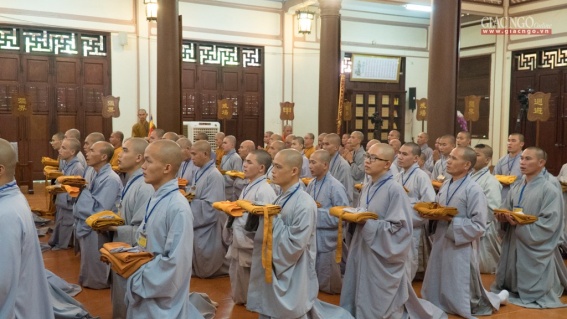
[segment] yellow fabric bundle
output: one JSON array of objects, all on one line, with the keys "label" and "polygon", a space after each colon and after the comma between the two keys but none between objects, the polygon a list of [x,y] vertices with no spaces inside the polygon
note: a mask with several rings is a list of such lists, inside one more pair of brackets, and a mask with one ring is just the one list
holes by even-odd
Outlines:
[{"label": "yellow fabric bundle", "polygon": [[185,188],[187,186],[188,182],[186,179],[182,178],[178,178],[178,187],[181,188]]},{"label": "yellow fabric bundle", "polygon": [[50,185],[46,186],[46,191],[50,193],[48,194],[55,195],[61,193],[65,193],[66,191],[66,190],[63,186],[63,185],[58,184],[56,185]]},{"label": "yellow fabric bundle", "polygon": [[225,172],[225,175],[242,179],[246,179],[245,178],[244,172],[237,171],[231,170]]},{"label": "yellow fabric bundle", "polygon": [[371,212],[362,212],[352,213],[344,210],[344,208],[348,208],[348,206],[338,206],[330,208],[330,214],[343,220],[353,223],[360,223],[365,221],[369,219],[374,219],[374,220],[378,219],[378,214]]},{"label": "yellow fabric bundle", "polygon": [[494,213],[495,215],[504,214],[508,214],[519,224],[525,225],[526,224],[530,224],[535,222],[539,219],[538,218],[537,216],[525,214],[520,212],[515,212],[504,209],[494,209]]},{"label": "yellow fabric bundle", "polygon": [[44,174],[46,177],[46,179],[54,179],[59,177],[63,175],[64,174],[60,171],[59,171],[57,167],[51,166],[45,166],[44,169]]},{"label": "yellow fabric bundle", "polygon": [[438,217],[449,216],[454,216],[458,214],[457,208],[453,207],[446,206],[442,206],[435,202],[422,202],[415,204],[413,208],[424,218]]},{"label": "yellow fabric bundle", "polygon": [[512,175],[495,175],[496,179],[503,185],[506,186],[510,185],[516,181],[517,177],[518,176]]},{"label": "yellow fabric bundle", "polygon": [[113,165],[115,166],[111,166],[111,167],[114,172],[119,173],[121,172],[119,166],[117,165]]},{"label": "yellow fabric bundle", "polygon": [[55,159],[53,159],[49,157],[42,157],[41,159],[41,163],[45,166],[50,166],[54,167],[58,169],[59,165],[59,161]]},{"label": "yellow fabric bundle", "polygon": [[354,188],[359,191],[361,191],[363,187],[363,184],[362,183],[358,183],[354,185]]},{"label": "yellow fabric bundle", "polygon": [[153,259],[153,255],[151,253],[142,251],[138,252],[122,252],[110,253],[111,250],[122,247],[127,248],[133,247],[124,242],[110,242],[103,244],[102,248],[99,250],[101,254],[100,260],[110,265],[113,271],[124,278],[128,278],[143,265]]},{"label": "yellow fabric bundle", "polygon": [[190,204],[195,197],[195,194],[190,192],[185,194],[184,195],[184,196],[188,201]]},{"label": "yellow fabric bundle", "polygon": [[312,179],[313,181],[313,178],[303,177],[305,178],[301,178],[302,181],[305,185],[306,187],[311,181]]},{"label": "yellow fabric bundle", "polygon": [[86,180],[81,176],[76,175],[74,176],[68,176],[64,175],[66,176],[61,176],[57,178],[57,182],[63,185],[67,185],[77,187],[81,187],[85,185],[86,185]]},{"label": "yellow fabric bundle", "polygon": [[251,214],[263,215],[264,219],[264,228],[262,248],[262,265],[265,270],[265,280],[268,284],[272,282],[272,261],[273,239],[273,224],[272,226],[273,217],[277,215],[281,210],[280,206],[271,204],[262,206],[257,205],[245,200],[237,200],[236,204]]},{"label": "yellow fabric bundle", "polygon": [[366,220],[371,219],[378,219],[378,215],[374,213],[370,212],[351,213],[344,210],[346,208],[352,208],[347,206],[335,206],[330,209],[330,214],[334,216],[339,218],[338,227],[337,247],[336,254],[336,261],[337,263],[341,262],[342,256],[342,247],[343,229],[342,231],[343,224],[343,220],[355,223],[359,223]]},{"label": "yellow fabric bundle", "polygon": [[567,192],[567,184],[562,182],[559,184],[561,184],[562,192],[565,192],[563,193]]},{"label": "yellow fabric bundle", "polygon": [[216,209],[224,212],[229,215],[233,217],[241,217],[243,214],[245,210],[236,204],[236,202],[226,201],[220,201],[218,202],[214,202],[212,206]]},{"label": "yellow fabric bundle", "polygon": [[124,219],[119,216],[111,211],[102,211],[92,215],[87,218],[85,222],[89,226],[94,230],[99,230],[105,228],[109,226],[121,226],[125,224]]},{"label": "yellow fabric bundle", "polygon": [[80,193],[80,188],[68,185],[62,185],[62,186],[66,191],[69,195],[70,196],[74,198],[78,197]]},{"label": "yellow fabric bundle", "polygon": [[442,181],[434,180],[432,182],[432,187],[433,185],[434,189],[439,190],[441,187],[443,183]]},{"label": "yellow fabric bundle", "polygon": [[223,170],[219,168],[217,168],[222,175],[225,175],[227,171],[225,170]]}]

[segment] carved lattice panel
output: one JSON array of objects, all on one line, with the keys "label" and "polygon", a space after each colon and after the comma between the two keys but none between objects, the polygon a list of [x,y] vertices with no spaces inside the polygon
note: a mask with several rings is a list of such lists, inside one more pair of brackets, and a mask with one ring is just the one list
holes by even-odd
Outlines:
[{"label": "carved lattice panel", "polygon": [[352,71],[352,59],[350,56],[346,57],[347,56],[343,57],[341,68],[341,73],[351,73]]},{"label": "carved lattice panel", "polygon": [[83,105],[86,113],[102,113],[102,97],[104,96],[104,92],[100,89],[94,88],[83,88],[83,101],[84,101]]},{"label": "carved lattice panel", "polygon": [[9,50],[20,50],[18,29],[14,28],[0,28],[0,49]]},{"label": "carved lattice panel", "polygon": [[0,112],[5,111],[9,112],[10,110],[11,112],[12,104],[12,98],[13,94],[19,93],[19,89],[17,84],[0,84]]},{"label": "carved lattice panel", "polygon": [[257,48],[243,48],[242,51],[242,66],[245,67],[257,67],[261,66],[261,57],[260,50]]},{"label": "carved lattice panel", "polygon": [[200,64],[215,64],[223,66],[231,65],[235,66],[239,65],[238,52],[238,47],[226,47],[214,45],[199,45]]},{"label": "carved lattice panel", "polygon": [[259,114],[259,100],[257,95],[245,95],[244,98],[245,107],[245,111],[244,111],[247,116],[258,116]]},{"label": "carved lattice panel", "polygon": [[537,54],[535,53],[529,53],[527,54],[523,53],[516,56],[517,62],[517,69],[520,70],[533,70],[537,68]]},{"label": "carved lattice panel", "polygon": [[81,39],[83,50],[83,56],[107,56],[107,49],[105,44],[106,42],[105,36],[101,35],[81,35]]},{"label": "carved lattice panel", "polygon": [[193,92],[184,91],[183,93],[182,91],[182,115],[185,116],[190,115],[194,115],[195,113],[196,94]]},{"label": "carved lattice panel", "polygon": [[194,43],[183,43],[182,46],[182,51],[181,55],[183,63],[184,62],[197,62],[196,53],[196,48],[195,50],[196,44]]},{"label": "carved lattice panel", "polygon": [[556,67],[562,67],[567,66],[567,48],[562,48],[560,49],[544,51],[541,51],[541,57],[540,68],[549,68],[553,69]]},{"label": "carved lattice panel", "polygon": [[26,95],[29,100],[31,109],[35,113],[39,113],[48,112],[49,109],[48,104],[48,85],[40,85],[26,84]]},{"label": "carved lattice panel", "polygon": [[205,93],[201,94],[201,112],[203,116],[207,118],[211,118],[216,117],[218,95],[216,94],[210,94]]},{"label": "carved lattice panel", "polygon": [[74,55],[78,54],[77,46],[76,33],[70,32],[52,32],[44,30],[43,31],[35,30],[25,30],[23,33],[26,53],[52,53],[57,55],[62,54]]}]

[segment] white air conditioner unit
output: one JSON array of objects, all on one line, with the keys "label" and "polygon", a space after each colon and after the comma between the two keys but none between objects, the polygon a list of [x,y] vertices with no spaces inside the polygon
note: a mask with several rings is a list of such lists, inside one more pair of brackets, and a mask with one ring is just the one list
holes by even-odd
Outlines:
[{"label": "white air conditioner unit", "polygon": [[183,121],[183,135],[187,137],[190,141],[195,142],[195,137],[198,133],[203,132],[207,134],[209,143],[211,144],[211,149],[215,150],[217,147],[215,140],[216,133],[220,132],[220,122],[211,122],[189,121]]}]

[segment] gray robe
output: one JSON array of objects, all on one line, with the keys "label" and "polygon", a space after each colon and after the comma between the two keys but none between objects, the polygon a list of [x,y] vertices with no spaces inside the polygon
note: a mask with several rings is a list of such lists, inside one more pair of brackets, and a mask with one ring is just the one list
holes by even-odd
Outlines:
[{"label": "gray robe", "polygon": [[303,153],[302,155],[302,160],[303,160],[300,177],[303,178],[305,177],[310,178],[312,177],[311,172],[309,168],[309,160]]},{"label": "gray robe", "polygon": [[190,159],[182,162],[176,176],[178,178],[182,178],[188,181],[188,186],[192,179],[194,174],[199,168],[200,167],[195,166],[193,161]]},{"label": "gray robe", "polygon": [[329,170],[332,176],[344,185],[350,205],[351,206],[353,205],[354,181],[351,173],[351,169],[347,161],[337,152],[332,156]]},{"label": "gray robe", "polygon": [[443,156],[441,156],[441,158],[435,163],[431,176],[432,180],[438,180],[439,175],[444,175],[446,181],[452,177],[446,170],[447,166],[447,158]]},{"label": "gray robe", "polygon": [[493,209],[501,207],[501,194],[502,186],[496,178],[490,173],[488,166],[480,170],[473,173],[470,177],[482,188],[488,203],[488,214],[486,231],[481,237],[479,245],[479,269],[481,273],[495,274],[500,255],[501,245],[501,239],[498,234],[499,223],[495,219]]},{"label": "gray robe", "polygon": [[46,297],[50,294],[47,279],[36,230],[33,220],[31,211],[26,199],[17,185],[15,180],[0,186],[0,242],[0,255],[3,259],[0,263],[0,318],[44,318],[49,319],[54,318],[52,305],[50,299]]},{"label": "gray robe", "polygon": [[[271,181],[270,185],[274,191],[277,196],[279,196],[281,193],[281,187],[278,185],[272,182]],[[273,165],[271,165],[268,169],[266,173],[267,178],[272,181],[273,181],[273,174],[272,176]]]},{"label": "gray robe", "polygon": [[[226,171],[232,170],[239,171],[242,167],[242,160],[233,148],[232,150],[223,156],[221,161],[220,168]],[[233,201],[237,199],[238,197],[235,192],[234,185],[234,179],[229,176],[223,176],[224,180],[225,190],[225,194],[226,200]]]},{"label": "gray robe", "polygon": [[370,211],[378,214],[378,220],[368,220],[363,224],[356,224],[356,228],[350,247],[341,296],[340,305],[351,313],[354,317],[362,319],[393,318],[446,318],[443,312],[427,301],[418,299],[412,287],[409,277],[409,265],[408,261],[412,243],[412,212],[407,195],[401,186],[393,180],[393,175],[388,171],[381,176],[376,182],[366,184],[361,193],[360,204],[359,208],[364,211]]},{"label": "gray robe", "polygon": [[193,218],[190,206],[181,193],[177,191],[178,187],[177,179],[173,179],[159,188],[152,197],[148,204],[144,219],[137,231],[138,237],[145,232],[147,245],[145,249],[155,255],[154,259],[140,267],[137,271],[128,278],[125,300],[128,308],[127,313],[127,318],[204,318],[189,301],[193,240]]},{"label": "gray robe", "polygon": [[422,288],[422,296],[448,313],[456,314],[466,318],[471,318],[475,315],[490,315],[493,310],[498,310],[500,305],[499,297],[495,294],[485,290],[482,285],[478,264],[478,246],[480,238],[486,230],[488,204],[482,188],[468,175],[456,181],[446,180],[437,195],[437,202],[444,206],[457,207],[458,213],[451,222],[443,221],[438,221],[436,230],[432,236],[433,240],[433,246]]},{"label": "gray robe", "polygon": [[[245,212],[242,217],[235,218],[230,228],[226,228],[231,239],[231,243],[228,249],[227,257],[230,261],[229,271],[231,286],[231,295],[234,302],[238,304],[246,304],[250,277],[250,269],[252,262],[252,253],[254,245],[254,238],[255,232],[245,231],[245,227],[249,214]],[[241,194],[239,199],[243,199],[260,204],[268,204],[273,202],[276,198],[276,194],[267,182],[266,176],[262,176],[251,182],[248,185]]]},{"label": "gray robe", "polygon": [[101,289],[108,288],[108,282],[110,267],[99,260],[100,255],[99,250],[105,242],[111,240],[106,232],[97,232],[92,230],[84,221],[93,214],[106,210],[117,212],[116,204],[118,203],[123,186],[119,177],[111,168],[110,164],[105,164],[99,171],[81,192],[73,208],[73,214],[75,218],[75,235],[79,242],[81,253],[81,261],[79,277],[79,284],[85,287],[96,289]]},{"label": "gray robe", "polygon": [[224,178],[214,165],[214,161],[211,160],[196,172],[193,178],[191,189],[195,186],[195,197],[190,204],[194,218],[193,227],[194,231],[193,264],[193,272],[195,276],[202,278],[207,278],[225,275],[228,273],[228,261],[225,257],[228,245],[223,241],[222,234],[222,230],[225,224],[227,217],[225,213],[218,211],[212,207],[212,203],[225,200]]},{"label": "gray robe", "polygon": [[433,157],[433,150],[427,145],[429,144],[423,144],[425,145],[421,146],[421,153],[426,155],[426,160],[424,164],[424,169],[428,170],[431,174],[431,170],[432,171],[434,166]]},{"label": "gray robe", "polygon": [[[363,146],[360,146],[357,150],[353,152],[353,163],[349,166],[350,170],[353,181],[353,185],[359,183],[363,183],[366,175],[364,165],[364,157],[365,151]],[[360,193],[353,190],[352,206],[358,206],[359,197]]]},{"label": "gray robe", "polygon": [[[137,238],[137,230],[144,217],[147,202],[154,192],[153,186],[144,182],[141,168],[133,173],[129,178],[122,192],[118,207],[118,211],[125,221],[125,225],[118,227],[113,237],[113,242],[124,242],[135,247]],[[126,318],[126,305],[124,301],[124,296],[126,292],[126,279],[112,271],[111,294],[111,298],[113,310],[113,319],[121,319]]]},{"label": "gray robe", "polygon": [[[557,278],[555,259],[555,254],[558,243],[563,230],[563,216],[561,210],[561,197],[557,188],[549,182],[542,172],[530,182],[525,185],[525,177],[521,179],[519,184],[514,185],[508,194],[503,206],[508,209],[516,207],[521,207],[524,213],[537,216],[538,220],[532,224],[512,226],[508,223],[502,223],[503,239],[501,256],[496,275],[492,288],[495,292],[506,288],[510,293],[510,302],[527,308],[548,308],[565,307],[558,298],[564,290]],[[520,202],[520,196],[523,187],[524,191]]]},{"label": "gray robe", "polygon": [[273,218],[273,236],[272,283],[266,283],[265,278],[265,272],[261,263],[263,232],[264,223],[262,217],[254,241],[254,245],[247,309],[260,313],[260,318],[321,318],[321,308],[327,308],[332,316],[326,315],[326,318],[353,318],[343,310],[338,307],[321,302],[317,300],[318,286],[315,269],[316,249],[316,219],[317,211],[315,201],[300,188],[300,183],[296,183],[276,199],[275,204],[282,206],[280,214]]},{"label": "gray robe", "polygon": [[[74,217],[73,216],[73,205],[76,200],[67,193],[57,194],[55,202],[56,208],[55,225],[51,236],[48,243],[55,249],[66,249],[70,244],[73,232]],[[62,166],[63,175],[75,175],[82,176],[84,171],[84,167],[80,162],[76,156]]]},{"label": "gray robe", "polygon": [[[234,185],[233,183],[235,195],[239,199],[242,192],[242,190],[248,185],[248,181],[247,179],[235,178],[234,181]],[[237,170],[243,173],[244,169],[244,162],[243,162],[241,167]]]},{"label": "gray robe", "polygon": [[501,199],[503,203],[506,199],[508,193],[513,185],[518,185],[522,177],[522,174],[520,168],[520,162],[521,152],[513,158],[510,158],[510,155],[508,154],[503,157],[498,161],[493,170],[493,175],[513,175],[517,176],[516,181],[511,185],[507,186],[503,186],[501,194]]},{"label": "gray robe", "polygon": [[332,294],[339,294],[342,287],[342,276],[340,266],[335,260],[337,245],[338,218],[330,215],[329,208],[336,206],[349,206],[349,203],[344,186],[328,172],[321,180],[314,179],[308,184],[306,192],[317,202],[323,206],[317,209],[317,217],[316,240],[317,246],[316,269],[319,286],[319,290]]},{"label": "gray robe", "polygon": [[[401,185],[409,190],[408,195],[411,207],[420,202],[431,202],[435,200],[435,192],[431,183],[431,180],[424,171],[420,169],[416,162],[406,171],[403,170],[395,176],[395,180]],[[417,272],[425,272],[431,248],[431,245],[426,232],[426,228],[427,220],[422,218],[417,213],[412,212],[411,216],[413,225],[411,259],[411,268],[410,279],[414,278]]]}]

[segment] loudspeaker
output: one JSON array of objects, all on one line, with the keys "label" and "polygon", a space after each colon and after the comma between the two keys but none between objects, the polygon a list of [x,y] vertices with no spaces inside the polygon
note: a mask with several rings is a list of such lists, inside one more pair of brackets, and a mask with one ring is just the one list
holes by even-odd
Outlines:
[{"label": "loudspeaker", "polygon": [[408,106],[411,111],[415,110],[416,108],[416,88],[414,87],[410,87],[409,90],[409,104]]}]

